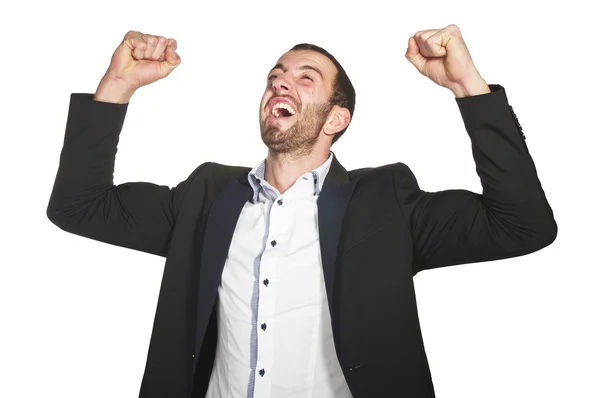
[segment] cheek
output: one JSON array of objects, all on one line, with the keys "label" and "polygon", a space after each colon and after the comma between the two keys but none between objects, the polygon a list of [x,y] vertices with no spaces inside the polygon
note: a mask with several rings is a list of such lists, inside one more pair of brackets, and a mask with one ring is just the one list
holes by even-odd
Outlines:
[{"label": "cheek", "polygon": [[298,91],[299,96],[303,102],[305,101],[309,103],[322,103],[327,101],[327,95],[320,88],[315,86],[314,84],[309,87],[301,87]]}]

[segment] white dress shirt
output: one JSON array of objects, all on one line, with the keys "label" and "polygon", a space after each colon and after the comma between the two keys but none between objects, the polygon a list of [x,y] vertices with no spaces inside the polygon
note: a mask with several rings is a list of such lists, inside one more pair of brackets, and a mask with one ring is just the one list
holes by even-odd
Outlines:
[{"label": "white dress shirt", "polygon": [[255,194],[244,206],[237,223],[223,271],[217,299],[218,340],[215,360],[207,394],[207,398],[345,398],[351,396],[335,352],[330,315],[324,283],[319,237],[317,210],[317,200],[332,160],[331,152],[328,160],[318,168],[303,175],[283,195],[264,180],[265,160],[251,170],[248,177]]}]

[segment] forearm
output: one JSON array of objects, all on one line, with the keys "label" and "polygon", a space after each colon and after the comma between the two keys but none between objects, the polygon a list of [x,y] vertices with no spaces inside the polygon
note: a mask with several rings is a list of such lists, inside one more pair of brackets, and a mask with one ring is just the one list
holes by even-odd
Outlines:
[{"label": "forearm", "polygon": [[116,104],[93,101],[91,94],[75,93],[71,94],[69,110],[63,146],[61,153],[59,166],[48,209],[48,214],[51,219],[64,215],[65,210],[82,203],[88,202],[113,186],[113,174],[119,134],[122,128],[128,104]]},{"label": "forearm", "polygon": [[540,183],[534,163],[529,153],[524,137],[508,103],[504,89],[497,85],[491,85],[492,92],[483,96],[459,98],[456,99],[472,144],[472,149],[477,171],[483,187],[482,201],[488,212],[488,216],[501,223],[506,232],[512,235],[515,240],[533,245],[553,240],[556,233],[556,226],[552,212]]}]

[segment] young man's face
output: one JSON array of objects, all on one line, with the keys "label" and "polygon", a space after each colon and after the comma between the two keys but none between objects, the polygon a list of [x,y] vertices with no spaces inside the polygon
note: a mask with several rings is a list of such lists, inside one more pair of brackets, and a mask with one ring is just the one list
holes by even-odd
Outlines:
[{"label": "young man's face", "polygon": [[276,65],[268,75],[267,83],[260,107],[260,116],[261,138],[273,153],[303,152],[310,151],[318,140],[322,128],[332,107],[328,101],[332,93],[334,80],[337,73],[335,65],[325,56],[317,52],[309,50],[299,50],[286,53],[278,60]]}]

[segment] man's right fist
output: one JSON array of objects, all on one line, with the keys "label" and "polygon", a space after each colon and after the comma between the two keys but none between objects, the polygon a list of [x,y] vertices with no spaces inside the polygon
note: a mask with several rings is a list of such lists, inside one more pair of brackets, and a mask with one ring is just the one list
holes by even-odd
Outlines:
[{"label": "man's right fist", "polygon": [[181,59],[176,52],[177,42],[173,39],[167,39],[161,36],[154,36],[135,31],[129,31],[125,36],[122,42],[112,56],[110,65],[99,85],[93,98],[98,101],[120,103],[127,103],[138,88],[152,83],[167,76],[181,63]]},{"label": "man's right fist", "polygon": [[122,42],[113,54],[110,65],[106,73],[111,78],[118,79],[131,85],[134,90],[138,88],[152,83],[167,76],[181,63],[181,59],[176,52],[177,46],[177,42],[173,39],[168,39],[162,36],[158,36],[146,34],[136,31],[129,31],[125,36]]}]

